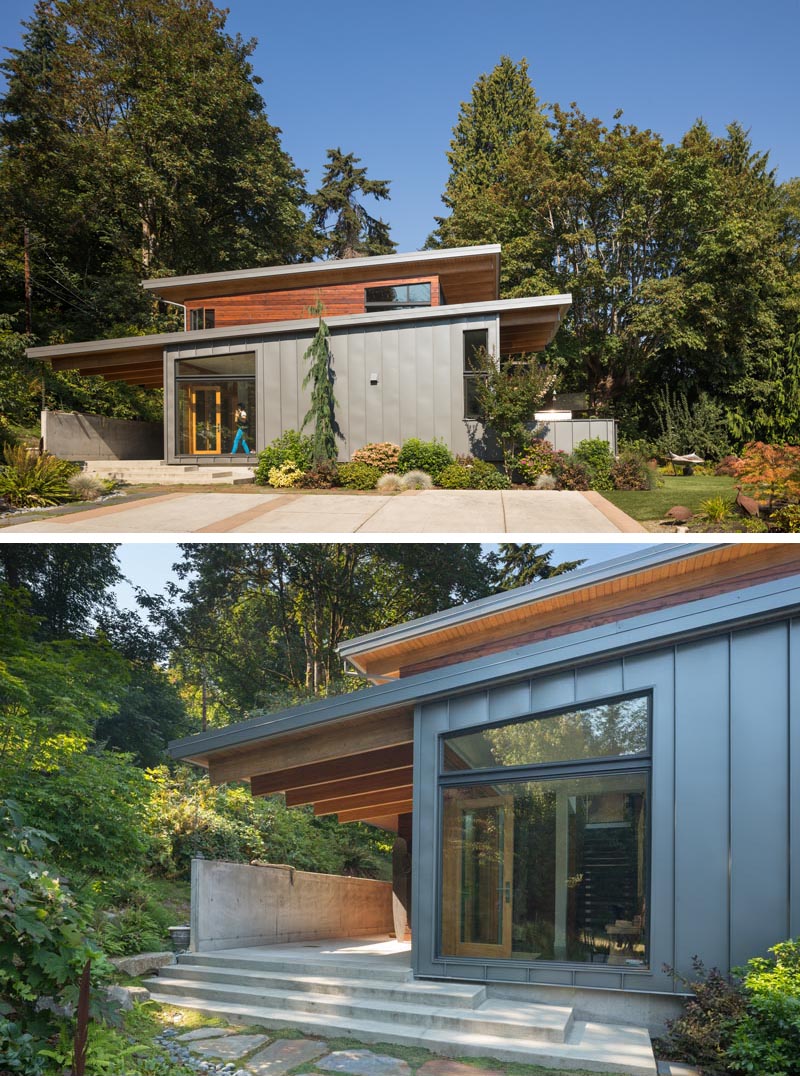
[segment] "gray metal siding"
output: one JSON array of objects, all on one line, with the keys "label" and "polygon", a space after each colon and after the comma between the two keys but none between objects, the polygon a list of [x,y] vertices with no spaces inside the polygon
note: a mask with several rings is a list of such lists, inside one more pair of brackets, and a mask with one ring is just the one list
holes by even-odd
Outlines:
[{"label": "gray metal siding", "polygon": [[[492,315],[404,323],[400,325],[331,329],[331,348],[337,404],[336,417],[344,437],[339,449],[340,459],[349,459],[353,451],[372,441],[401,443],[411,437],[443,439],[455,453],[471,451],[471,432],[480,437],[480,425],[463,419],[463,333],[466,329],[487,328],[490,351],[497,353],[499,345],[498,318]],[[268,335],[262,334],[168,348],[165,357],[166,460],[177,463],[175,439],[175,406],[174,363],[178,358],[245,353],[256,354],[257,447],[261,449],[288,428],[300,429],[309,405],[310,391],[302,385],[309,364],[303,358],[314,333],[310,331],[296,335]],[[214,464],[215,457],[191,457],[193,462]]]},{"label": "gray metal siding", "polygon": [[[416,721],[414,887],[415,972],[424,976],[520,981],[642,991],[680,991],[681,986],[662,970],[666,964],[687,975],[695,953],[707,964],[729,969],[800,929],[800,701],[797,683],[800,666],[800,621],[777,617],[773,622],[714,634],[591,665],[591,654],[575,667],[536,677],[535,667],[517,681],[418,706]],[[651,814],[650,971],[632,971],[594,965],[530,964],[437,958],[439,872],[437,774],[438,737],[445,732],[636,690],[653,691]]]}]

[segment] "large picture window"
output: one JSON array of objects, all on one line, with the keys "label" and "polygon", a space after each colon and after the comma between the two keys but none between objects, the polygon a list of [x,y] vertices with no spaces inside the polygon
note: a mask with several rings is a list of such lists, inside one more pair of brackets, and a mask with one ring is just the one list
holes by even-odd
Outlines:
[{"label": "large picture window", "polygon": [[177,432],[177,454],[184,456],[249,455],[255,453],[256,416],[255,359],[253,355],[243,354],[181,360],[176,363]]},{"label": "large picture window", "polygon": [[443,737],[442,762],[441,956],[468,958],[606,964],[632,969],[648,967],[649,789],[649,696],[636,696]]}]

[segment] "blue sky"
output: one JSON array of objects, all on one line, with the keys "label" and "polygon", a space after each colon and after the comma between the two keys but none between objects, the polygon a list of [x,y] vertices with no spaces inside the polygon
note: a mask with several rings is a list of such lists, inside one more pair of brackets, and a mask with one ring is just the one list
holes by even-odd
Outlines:
[{"label": "blue sky", "polygon": [[[119,604],[124,608],[137,609],[133,587],[141,587],[150,593],[159,593],[169,579],[176,580],[171,568],[180,558],[180,551],[174,543],[143,543],[127,542],[118,549],[120,564],[127,581],[116,588]],[[598,563],[623,555],[626,551],[631,553],[647,548],[647,543],[623,543],[614,544],[598,542],[594,543],[542,543],[544,548],[555,548],[554,561],[584,559],[591,563]]]},{"label": "blue sky", "polygon": [[[283,129],[283,144],[314,187],[321,174],[326,148],[337,145],[362,157],[372,176],[391,180],[393,200],[380,208],[402,250],[418,249],[433,226],[447,174],[445,154],[459,107],[480,74],[491,69],[503,53],[529,60],[532,81],[542,101],[577,102],[583,110],[610,123],[615,109],[623,108],[626,120],[676,141],[699,115],[719,134],[734,118],[750,129],[756,149],[769,150],[781,181],[800,174],[800,141],[797,137],[797,109],[800,98],[800,65],[797,61],[800,0],[769,0],[757,6],[736,0],[672,0],[667,4],[635,0],[574,0],[570,5],[510,0],[418,3],[388,6],[358,2],[342,4],[309,0],[301,4],[269,4],[259,0],[230,0],[229,30],[259,40],[253,61],[271,121]],[[4,0],[0,17],[0,42],[7,47],[19,43],[19,21],[31,13],[34,0]]]}]

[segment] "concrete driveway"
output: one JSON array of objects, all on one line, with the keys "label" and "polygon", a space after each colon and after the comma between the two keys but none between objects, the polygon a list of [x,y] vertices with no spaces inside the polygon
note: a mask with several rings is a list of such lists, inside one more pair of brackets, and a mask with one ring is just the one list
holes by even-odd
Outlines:
[{"label": "concrete driveway", "polygon": [[643,532],[641,526],[595,492],[541,491],[410,491],[392,495],[288,492],[243,493],[179,491],[141,495],[118,503],[74,508],[21,519],[17,524],[9,520],[0,534],[45,533],[55,536],[90,534],[221,534],[277,535],[362,534],[390,536],[400,534],[496,534],[545,535]]}]

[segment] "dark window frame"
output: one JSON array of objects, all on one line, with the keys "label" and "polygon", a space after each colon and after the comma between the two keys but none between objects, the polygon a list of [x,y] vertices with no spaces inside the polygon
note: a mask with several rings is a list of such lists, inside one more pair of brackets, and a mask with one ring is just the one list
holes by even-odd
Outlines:
[{"label": "dark window frame", "polygon": [[[179,373],[179,364],[182,360],[180,354],[174,359],[173,394],[173,434],[175,450],[175,458],[180,459],[196,460],[198,455],[180,452],[180,415],[179,394],[181,387],[190,384],[220,384],[233,381],[251,383],[255,391],[257,384],[257,376],[254,368],[253,375],[238,375],[230,376],[223,373]],[[239,459],[230,452],[222,452],[218,455],[214,454],[203,457],[208,461],[214,459]],[[255,362],[256,352],[244,351],[234,353],[240,355],[252,356]],[[256,428],[254,423],[253,430],[253,439],[255,445]],[[222,359],[230,356],[219,355],[214,357]],[[253,412],[257,414],[257,398]]]},{"label": "dark window frame", "polygon": [[[464,420],[480,421],[482,417],[477,407],[470,407],[471,387],[480,380],[486,380],[486,374],[471,367],[471,352],[481,347],[488,351],[489,328],[465,329],[462,335],[462,364],[464,407]],[[468,342],[468,338],[480,334],[484,341],[480,345],[475,345]]]},{"label": "dark window frame", "polygon": [[189,309],[189,331],[195,331],[205,329],[211,329],[215,328],[215,308],[209,308],[202,307]]},{"label": "dark window frame", "polygon": [[[388,311],[402,309],[425,308],[432,306],[433,281],[418,281],[408,283],[389,285],[371,285],[364,288],[364,308],[366,312]],[[412,300],[408,298],[402,300],[370,299],[370,292],[405,289],[408,296],[408,289],[414,287],[428,287],[428,297],[427,301]]]},{"label": "dark window frame", "polygon": [[[444,795],[448,788],[481,784],[520,784],[572,778],[610,776],[627,772],[644,774],[647,813],[646,817],[644,883],[646,918],[643,931],[647,963],[640,967],[624,967],[624,975],[653,975],[651,906],[652,902],[652,834],[653,816],[652,793],[652,768],[653,689],[649,688],[574,703],[571,709],[588,708],[635,698],[645,698],[647,706],[647,753],[544,763],[446,772],[443,765],[445,741],[456,736],[514,724],[534,718],[553,716],[571,710],[568,706],[555,707],[489,723],[482,723],[437,735],[437,762],[436,885],[436,901],[434,911],[435,933],[435,960],[477,965],[498,964],[518,967],[527,963],[518,959],[454,956],[443,953],[442,928],[444,834]],[[590,969],[601,974],[619,974],[620,968],[567,960],[538,960],[527,964],[531,967],[564,968],[573,971]]]}]

